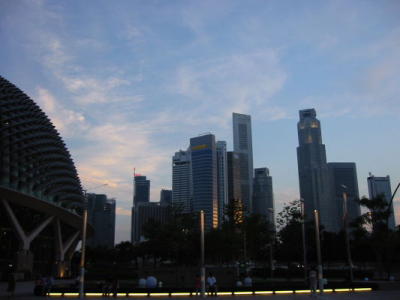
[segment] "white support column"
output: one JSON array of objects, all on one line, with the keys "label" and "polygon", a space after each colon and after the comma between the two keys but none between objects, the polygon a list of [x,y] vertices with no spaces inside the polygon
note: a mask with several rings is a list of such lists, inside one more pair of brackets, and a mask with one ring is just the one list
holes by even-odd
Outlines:
[{"label": "white support column", "polygon": [[65,258],[67,254],[71,247],[76,241],[80,234],[80,231],[78,231],[73,234],[64,242],[63,241],[61,226],[60,221],[57,217],[55,224],[56,245],[57,269],[58,277],[64,277],[68,271],[69,267],[69,258],[67,262]]},{"label": "white support column", "polygon": [[1,201],[3,204],[6,210],[17,233],[22,245],[22,249],[26,251],[28,251],[30,247],[30,244],[28,239],[18,220],[13,212],[11,208],[6,200],[2,199]]}]

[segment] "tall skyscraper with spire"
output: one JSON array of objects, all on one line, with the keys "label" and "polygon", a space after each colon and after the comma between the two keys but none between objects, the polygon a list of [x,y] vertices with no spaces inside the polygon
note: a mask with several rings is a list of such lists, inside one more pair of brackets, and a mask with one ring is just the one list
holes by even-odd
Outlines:
[{"label": "tall skyscraper with spire", "polygon": [[247,213],[252,213],[253,211],[252,199],[253,193],[253,161],[252,140],[251,119],[250,115],[241,114],[237,113],[233,113],[233,134],[234,152],[239,155],[240,166],[241,186],[242,201]]},{"label": "tall skyscraper with spire", "polygon": [[331,198],[330,191],[329,176],[325,146],[322,141],[320,121],[316,117],[316,113],[315,109],[299,110],[300,119],[298,123],[298,136],[299,146],[297,147],[298,169],[299,177],[300,195],[303,200],[304,198],[306,218],[312,219],[314,210],[319,210],[321,223],[327,231],[337,231],[337,214],[332,212],[337,210]]}]

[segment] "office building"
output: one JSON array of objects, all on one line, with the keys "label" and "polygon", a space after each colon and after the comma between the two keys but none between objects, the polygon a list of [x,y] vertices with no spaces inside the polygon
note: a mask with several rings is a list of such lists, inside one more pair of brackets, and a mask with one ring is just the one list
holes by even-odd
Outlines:
[{"label": "office building", "polygon": [[269,174],[269,168],[257,168],[254,170],[255,175],[253,183],[253,210],[255,214],[263,215],[270,224],[274,225],[274,206],[273,193],[272,178]]},{"label": "office building", "polygon": [[337,231],[337,214],[332,214],[332,211],[336,211],[335,205],[331,199],[328,169],[327,163],[325,146],[322,141],[320,121],[316,117],[316,111],[312,109],[299,110],[300,119],[298,123],[298,139],[299,145],[297,148],[298,170],[299,175],[300,195],[304,201],[306,218],[310,220],[313,219],[313,211],[318,209],[320,216],[320,222],[327,231]]},{"label": "office building", "polygon": [[170,190],[162,189],[160,192],[160,204],[163,205],[168,205],[166,206],[172,205],[172,190]]},{"label": "office building", "polygon": [[145,203],[150,201],[150,180],[147,180],[146,176],[139,175],[135,175],[134,178],[134,206],[135,206],[139,203]]},{"label": "office building", "polygon": [[132,243],[136,243],[140,242],[145,241],[145,235],[143,229],[144,225],[150,221],[155,222],[162,224],[166,223],[170,219],[171,206],[162,205],[158,202],[142,202],[133,208],[133,215],[132,213],[133,218],[132,225],[133,230],[132,237]]},{"label": "office building", "polygon": [[247,213],[252,213],[252,190],[253,186],[252,182],[253,178],[253,162],[252,139],[251,120],[251,116],[243,114],[233,113],[233,135],[234,151],[239,155],[240,165],[241,187],[241,191],[243,204]]},{"label": "office building", "polygon": [[113,199],[109,199],[106,195],[102,194],[87,194],[88,204],[88,220],[90,224],[94,227],[94,235],[88,239],[88,245],[94,247],[101,247],[112,248],[114,247],[115,233],[115,217],[116,201]]},{"label": "office building", "polygon": [[211,134],[207,134],[196,137],[190,139],[191,159],[192,183],[193,198],[192,205],[193,211],[196,212],[203,210],[205,215],[205,223],[206,229],[217,228],[218,226],[218,212],[217,167],[217,160],[215,136]]},{"label": "office building", "polygon": [[190,150],[186,151],[181,150],[176,152],[172,159],[172,206],[176,209],[180,210],[184,213],[188,213],[192,211],[191,198],[192,200],[192,190],[191,167],[191,159]]},{"label": "office building", "polygon": [[[368,183],[369,198],[372,199],[376,197],[381,196],[389,203],[390,203],[392,195],[391,187],[390,178],[389,176],[383,177],[377,177],[373,175],[370,173],[368,179],[367,177]],[[388,226],[390,230],[395,230],[396,225],[394,212],[393,207],[393,201],[392,203],[390,209],[392,213],[389,218],[388,222]]]},{"label": "office building", "polygon": [[227,151],[227,160],[228,194],[228,203],[231,209],[235,211],[234,215],[235,223],[240,223],[243,218],[243,204],[241,198],[241,187],[240,168],[240,164],[239,155],[232,151]]},{"label": "office building", "polygon": [[216,145],[217,161],[217,174],[218,196],[218,209],[219,223],[221,227],[224,218],[225,213],[224,211],[228,203],[228,188],[227,165],[227,149],[225,141],[217,141]]},{"label": "office building", "polygon": [[[337,232],[343,229],[344,212],[347,210],[348,221],[349,223],[353,221],[361,215],[360,205],[358,201],[359,197],[358,181],[357,178],[356,164],[352,162],[329,162],[328,165],[331,188],[331,195],[337,211],[331,213],[337,215],[336,219],[337,221],[337,227],[335,231]],[[347,199],[346,208],[344,205],[344,192],[346,193]]]}]

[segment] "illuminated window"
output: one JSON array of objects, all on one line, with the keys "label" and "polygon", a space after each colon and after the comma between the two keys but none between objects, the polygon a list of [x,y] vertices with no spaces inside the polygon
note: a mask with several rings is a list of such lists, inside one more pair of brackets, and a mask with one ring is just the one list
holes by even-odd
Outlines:
[{"label": "illuminated window", "polygon": [[310,135],[308,135],[307,139],[307,143],[312,143],[312,136]]},{"label": "illuminated window", "polygon": [[311,123],[311,128],[318,128],[318,123],[314,121],[314,122]]}]

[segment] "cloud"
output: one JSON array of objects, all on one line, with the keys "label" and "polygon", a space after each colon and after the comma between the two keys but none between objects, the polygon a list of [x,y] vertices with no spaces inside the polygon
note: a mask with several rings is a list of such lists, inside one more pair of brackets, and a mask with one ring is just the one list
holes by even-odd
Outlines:
[{"label": "cloud", "polygon": [[50,93],[47,89],[41,87],[37,87],[37,94],[36,98],[38,103],[40,106],[50,118],[55,126],[61,133],[65,137],[69,137],[74,134],[75,127],[86,126],[85,119],[83,114],[67,108]]},{"label": "cloud", "polygon": [[116,214],[120,216],[131,216],[131,211],[130,209],[126,209],[121,207],[117,207],[116,210]]}]

